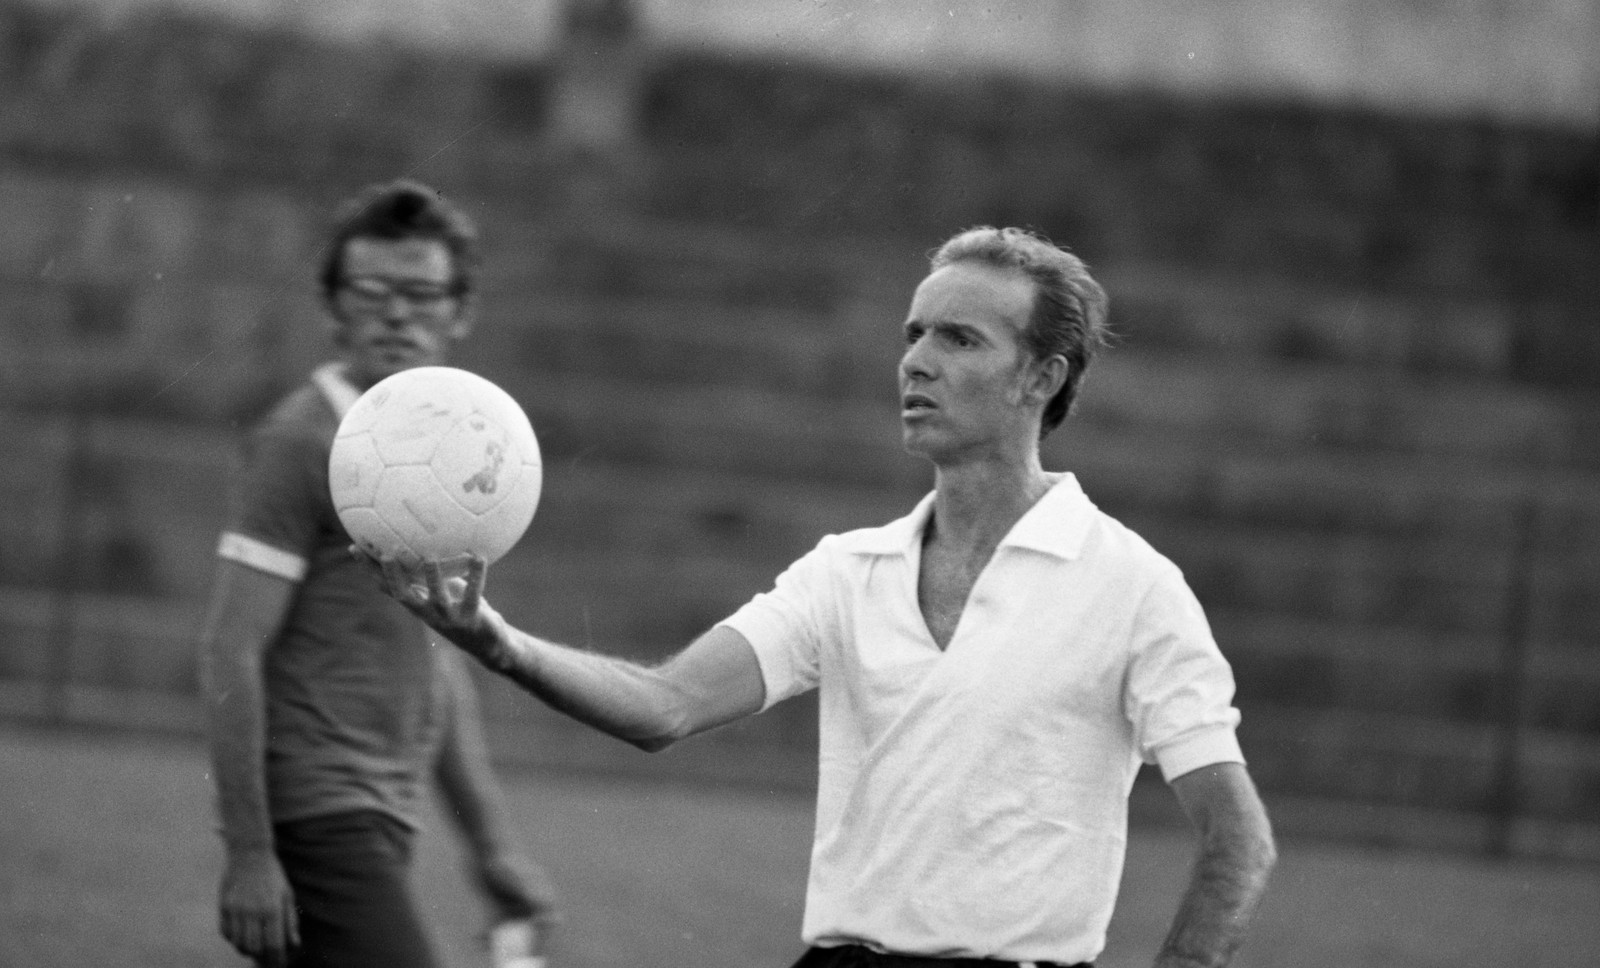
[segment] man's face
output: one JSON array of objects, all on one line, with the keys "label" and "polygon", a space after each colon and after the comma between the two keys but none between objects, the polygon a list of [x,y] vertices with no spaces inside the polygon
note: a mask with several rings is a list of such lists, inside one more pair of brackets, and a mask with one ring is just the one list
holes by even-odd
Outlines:
[{"label": "man's face", "polygon": [[444,364],[452,344],[470,331],[470,315],[465,299],[454,291],[455,269],[449,249],[442,241],[431,239],[387,239],[356,237],[345,243],[341,283],[332,297],[331,310],[336,328],[336,339],[350,366],[349,378],[363,389],[390,375],[412,367]]},{"label": "man's face", "polygon": [[1036,442],[1038,402],[1028,392],[1037,379],[1037,370],[1021,341],[1036,297],[1033,282],[1020,272],[974,263],[956,263],[932,272],[916,289],[904,326],[906,349],[899,368],[903,441],[907,450],[944,464],[1009,455]]}]

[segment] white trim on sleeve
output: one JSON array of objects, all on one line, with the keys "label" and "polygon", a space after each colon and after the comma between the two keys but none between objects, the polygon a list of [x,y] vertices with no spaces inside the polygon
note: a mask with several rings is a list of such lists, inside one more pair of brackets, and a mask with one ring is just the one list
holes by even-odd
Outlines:
[{"label": "white trim on sleeve", "polygon": [[234,532],[224,532],[221,536],[217,550],[218,557],[240,563],[257,570],[295,582],[302,580],[308,568],[308,561],[302,556],[276,548],[257,539]]},{"label": "white trim on sleeve", "polygon": [[1223,762],[1246,762],[1234,729],[1230,723],[1196,731],[1156,749],[1155,755],[1164,779],[1168,782],[1195,769]]}]

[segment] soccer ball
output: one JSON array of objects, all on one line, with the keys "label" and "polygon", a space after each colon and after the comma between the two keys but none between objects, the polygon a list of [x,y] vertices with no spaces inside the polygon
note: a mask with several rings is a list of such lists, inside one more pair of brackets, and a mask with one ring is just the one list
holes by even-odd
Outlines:
[{"label": "soccer ball", "polygon": [[410,561],[449,561],[474,553],[492,562],[514,547],[531,522],[542,490],[542,466],[539,445],[527,416],[509,394],[487,379],[454,367],[433,366],[408,369],[381,380],[360,396],[339,424],[329,459],[329,485],[336,513],[355,544],[370,555]]}]

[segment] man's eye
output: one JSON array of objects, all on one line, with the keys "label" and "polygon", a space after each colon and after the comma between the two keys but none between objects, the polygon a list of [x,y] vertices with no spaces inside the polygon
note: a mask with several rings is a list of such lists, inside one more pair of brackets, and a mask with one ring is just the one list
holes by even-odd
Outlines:
[{"label": "man's eye", "polygon": [[406,299],[414,303],[432,303],[446,299],[449,295],[448,291],[433,289],[402,289],[398,292]]},{"label": "man's eye", "polygon": [[453,292],[450,287],[433,284],[402,284],[367,278],[347,279],[344,285],[352,297],[362,302],[377,305],[397,297],[412,305],[421,306],[435,306],[453,297]]}]

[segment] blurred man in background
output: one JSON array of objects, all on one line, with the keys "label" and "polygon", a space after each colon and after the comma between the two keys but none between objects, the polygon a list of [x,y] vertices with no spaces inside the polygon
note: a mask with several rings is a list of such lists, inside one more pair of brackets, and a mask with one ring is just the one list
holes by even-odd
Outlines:
[{"label": "blurred man in background", "polygon": [[341,211],[324,258],[319,282],[339,357],[286,397],[249,433],[219,551],[218,572],[201,643],[215,784],[226,857],[220,892],[220,932],[238,951],[265,965],[425,968],[438,962],[409,882],[409,860],[431,777],[475,860],[476,879],[491,903],[493,923],[548,927],[555,913],[552,889],[543,871],[519,850],[489,763],[473,685],[456,650],[436,646],[425,628],[388,597],[346,550],[351,541],[334,513],[327,481],[329,449],[342,416],[365,388],[408,367],[440,364],[472,327],[476,236],[471,220],[427,186],[403,181],[372,187]]},{"label": "blurred man in background", "polygon": [[796,966],[1085,965],[1102,952],[1125,857],[1128,796],[1141,760],[1157,764],[1199,834],[1200,848],[1187,892],[1156,963],[1163,968],[1225,965],[1241,942],[1276,858],[1270,824],[1239,751],[1232,673],[1178,568],[1089,501],[1072,475],[1043,471],[1038,442],[1068,415],[1093,352],[1104,342],[1108,299],[1077,257],[1024,230],[982,228],[958,235],[942,246],[910,303],[900,375],[903,444],[935,467],[934,490],[906,517],[883,527],[826,537],[764,592],[661,666],[648,667],[547,642],[512,628],[481,599],[486,566],[475,559],[465,580],[445,581],[439,563],[382,562],[390,592],[476,658],[563,712],[648,750],[820,689],[820,771],[814,844],[802,936],[811,947]]}]

